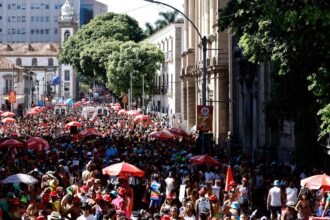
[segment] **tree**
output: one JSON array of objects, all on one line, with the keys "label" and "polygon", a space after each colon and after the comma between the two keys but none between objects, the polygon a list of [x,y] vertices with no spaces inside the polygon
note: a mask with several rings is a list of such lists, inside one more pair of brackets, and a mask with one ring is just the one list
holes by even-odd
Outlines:
[{"label": "tree", "polygon": [[114,51],[119,49],[120,42],[125,41],[133,41],[137,42],[141,41],[144,37],[143,33],[136,20],[127,15],[121,14],[109,13],[104,15],[98,16],[85,25],[66,41],[60,55],[60,61],[72,65],[75,70],[82,75],[91,78],[106,79],[106,70],[105,66],[108,61],[108,56]]},{"label": "tree", "polygon": [[330,2],[326,0],[251,0],[247,1],[241,0],[230,0],[225,8],[220,11],[219,26],[223,30],[229,26],[232,33],[239,37],[239,46],[243,48],[244,54],[252,63],[260,63],[266,61],[272,61],[274,72],[273,78],[271,99],[266,108],[267,113],[271,116],[270,121],[287,119],[296,121],[296,131],[298,135],[298,149],[304,145],[316,146],[317,119],[316,114],[320,114],[322,122],[321,136],[330,132],[330,109],[329,105],[330,95],[330,79],[329,74],[330,66],[330,43],[329,39],[330,33]]},{"label": "tree", "polygon": [[[109,88],[117,94],[121,94],[126,93],[130,87],[130,78],[132,74],[133,80],[133,95],[136,97],[141,97],[142,93],[142,76],[144,76],[144,83],[145,87],[152,88],[155,74],[160,67],[160,63],[162,62],[163,58],[163,53],[155,45],[148,43],[144,41],[139,43],[129,41],[124,43],[120,45],[120,49],[110,55],[109,60],[107,67]],[[145,92],[148,94],[148,91]]]},{"label": "tree", "polygon": [[159,12],[159,16],[162,17],[155,22],[155,27],[148,22],[145,24],[146,28],[145,33],[146,36],[149,36],[161,29],[172,23],[176,22],[178,19],[178,15],[180,14],[176,11],[169,11],[165,12]]}]

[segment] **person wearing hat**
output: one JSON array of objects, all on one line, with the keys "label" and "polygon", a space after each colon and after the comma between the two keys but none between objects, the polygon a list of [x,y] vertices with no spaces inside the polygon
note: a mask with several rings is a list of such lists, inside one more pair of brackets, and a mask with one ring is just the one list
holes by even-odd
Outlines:
[{"label": "person wearing hat", "polygon": [[274,220],[275,218],[280,219],[281,217],[281,212],[282,200],[283,200],[280,186],[280,182],[279,180],[275,180],[272,188],[269,190],[267,198],[267,208],[270,212],[271,214],[270,216],[271,220]]},{"label": "person wearing hat", "polygon": [[195,205],[196,214],[197,218],[211,218],[213,213],[212,208],[211,202],[209,198],[205,197],[206,193],[206,189],[203,187],[202,187],[199,192],[199,197],[196,202]]},{"label": "person wearing hat", "polygon": [[88,194],[88,187],[86,186],[82,186],[80,189],[80,193],[78,193],[78,197],[79,197],[82,203],[86,203],[88,199],[87,192]]},{"label": "person wearing hat", "polygon": [[211,202],[213,213],[213,217],[220,218],[221,214],[220,216],[220,202],[217,198],[216,195],[212,194],[209,198]]},{"label": "person wearing hat", "polygon": [[239,185],[238,186],[236,190],[237,190],[238,199],[237,200],[239,203],[241,210],[245,213],[247,213],[249,208],[249,203],[251,198],[250,191],[249,187],[247,183],[247,178],[245,177],[242,178],[242,183]]},{"label": "person wearing hat", "polygon": [[54,211],[52,212],[51,213],[51,214],[47,216],[47,220],[62,220],[62,217],[60,213]]},{"label": "person wearing hat", "polygon": [[89,205],[87,203],[83,203],[81,208],[83,212],[83,214],[78,217],[77,220],[93,220],[95,219],[94,215],[93,215],[90,213],[91,209]]},{"label": "person wearing hat", "polygon": [[236,201],[232,202],[232,203],[230,207],[230,215],[234,217],[235,220],[236,218],[236,220],[240,218],[240,207],[238,202]]}]

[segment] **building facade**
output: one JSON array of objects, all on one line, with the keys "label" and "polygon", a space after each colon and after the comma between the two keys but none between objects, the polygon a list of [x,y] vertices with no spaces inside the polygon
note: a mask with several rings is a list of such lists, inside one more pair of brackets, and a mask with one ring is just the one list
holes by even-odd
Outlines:
[{"label": "building facade", "polygon": [[92,19],[98,15],[104,14],[108,12],[108,7],[106,4],[93,0],[81,0],[80,7],[80,25],[84,25],[86,24]]},{"label": "building facade", "polygon": [[229,98],[228,89],[229,85],[228,80],[229,79],[228,64],[228,36],[227,32],[218,32],[217,23],[217,15],[218,9],[224,7],[227,1],[223,0],[184,0],[184,12],[196,26],[201,35],[200,37],[191,23],[185,19],[184,28],[184,50],[182,54],[182,71],[181,75],[182,83],[182,112],[183,120],[188,129],[195,126],[197,122],[197,105],[202,105],[202,69],[203,63],[201,41],[201,37],[207,36],[207,58],[206,62],[207,66],[206,87],[206,105],[213,107],[213,114],[212,131],[210,131],[216,142],[221,142],[226,140],[229,129]]},{"label": "building facade", "polygon": [[164,59],[161,65],[161,69],[157,73],[154,80],[156,87],[156,94],[152,98],[149,104],[149,110],[157,112],[169,114],[171,115],[176,114],[180,114],[181,110],[181,105],[180,101],[181,93],[180,84],[181,62],[182,43],[183,31],[183,24],[184,23],[180,22],[170,24],[164,28],[150,36],[147,40],[157,45],[159,49],[163,51],[164,55]]},{"label": "building facade", "polygon": [[[60,36],[58,23],[60,18],[60,10],[65,1],[66,0],[28,0],[30,1],[22,0],[0,0],[0,43],[15,43],[54,42],[58,42]],[[78,19],[78,25],[80,20],[85,24],[97,15],[106,13],[108,9],[106,5],[94,0],[70,0],[75,9],[75,13]],[[91,13],[89,13],[89,5],[91,5]],[[79,20],[80,13],[83,13],[81,18]]]}]

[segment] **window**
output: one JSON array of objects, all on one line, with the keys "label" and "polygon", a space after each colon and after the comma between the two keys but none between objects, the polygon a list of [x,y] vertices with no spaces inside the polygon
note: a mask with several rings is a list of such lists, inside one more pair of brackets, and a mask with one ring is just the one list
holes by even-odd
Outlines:
[{"label": "window", "polygon": [[65,81],[70,81],[70,71],[69,70],[65,70],[64,75],[65,73]]},{"label": "window", "polygon": [[45,29],[45,34],[49,35],[47,34],[49,34],[49,29]]},{"label": "window", "polygon": [[22,16],[22,22],[26,22],[26,16]]},{"label": "window", "polygon": [[44,29],[41,29],[40,32],[40,34],[44,34]]},{"label": "window", "polygon": [[47,5],[46,3],[45,8],[46,9],[48,10],[50,8],[48,3]]},{"label": "window", "polygon": [[2,16],[0,16],[0,20],[2,20]]},{"label": "window", "polygon": [[31,22],[34,22],[35,21],[35,17],[33,16],[31,16]]},{"label": "window", "polygon": [[54,29],[54,33],[55,35],[58,34],[58,29]]},{"label": "window", "polygon": [[45,18],[45,22],[49,22],[49,16],[46,16]]},{"label": "window", "polygon": [[32,61],[32,66],[37,66],[38,65],[37,58],[33,58]]},{"label": "window", "polygon": [[17,66],[21,66],[22,64],[22,59],[21,58],[17,58],[16,60],[16,64]]},{"label": "window", "polygon": [[2,32],[2,28],[0,28],[0,34]]},{"label": "window", "polygon": [[26,6],[24,2],[22,5],[22,10],[25,10],[26,8]]},{"label": "window", "polygon": [[11,16],[8,16],[7,19],[8,22],[11,22]]},{"label": "window", "polygon": [[17,10],[20,10],[21,9],[21,5],[17,5]]},{"label": "window", "polygon": [[39,29],[36,29],[35,32],[37,34],[39,34]]},{"label": "window", "polygon": [[55,16],[54,21],[57,22],[58,22],[58,16]]},{"label": "window", "polygon": [[52,67],[53,65],[54,67],[54,62],[53,58],[49,58],[48,61],[48,66]]},{"label": "window", "polygon": [[2,7],[2,4],[0,4],[0,7]]},{"label": "window", "polygon": [[8,10],[11,10],[11,4],[8,4]]},{"label": "window", "polygon": [[16,22],[16,16],[12,16],[12,22]]},{"label": "window", "polygon": [[34,29],[31,29],[30,33],[33,34],[34,34]]}]

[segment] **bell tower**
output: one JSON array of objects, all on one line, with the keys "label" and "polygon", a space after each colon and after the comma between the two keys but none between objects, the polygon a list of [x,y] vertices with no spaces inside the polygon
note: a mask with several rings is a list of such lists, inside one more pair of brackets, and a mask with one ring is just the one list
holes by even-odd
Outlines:
[{"label": "bell tower", "polygon": [[[78,28],[78,17],[75,12],[72,2],[72,0],[66,0],[61,8],[61,12],[59,22],[59,36],[60,48],[62,49],[66,40],[76,32]],[[66,64],[60,64],[60,68],[59,75],[61,79],[61,83],[58,90],[59,98],[63,98],[66,99],[71,98],[76,99],[77,78],[77,74],[70,65]]]}]

